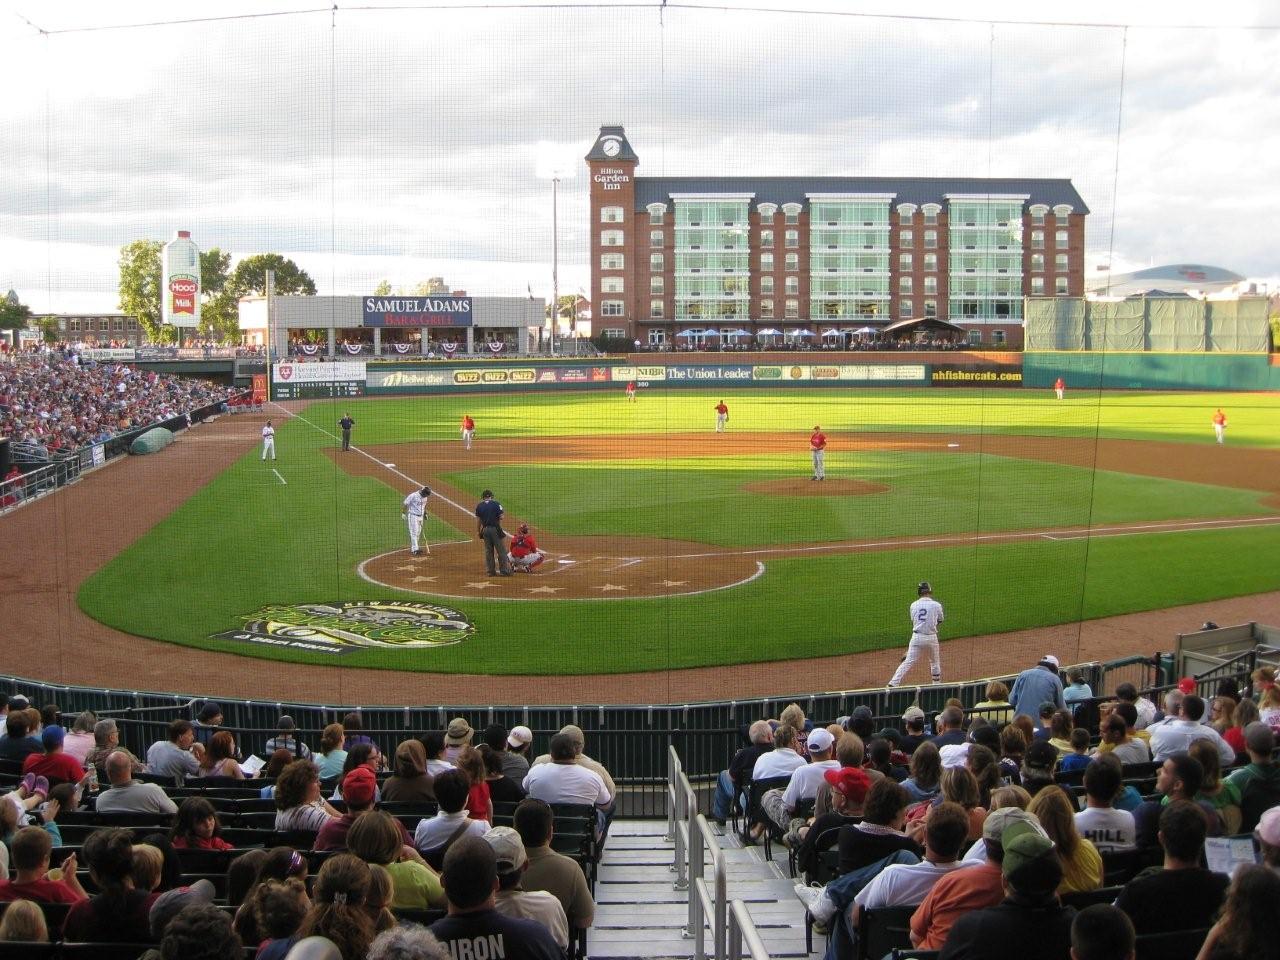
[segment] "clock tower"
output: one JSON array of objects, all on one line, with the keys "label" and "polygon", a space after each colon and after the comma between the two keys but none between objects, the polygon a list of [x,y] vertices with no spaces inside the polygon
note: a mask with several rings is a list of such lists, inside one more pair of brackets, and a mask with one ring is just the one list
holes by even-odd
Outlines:
[{"label": "clock tower", "polygon": [[635,280],[640,274],[635,202],[635,171],[639,161],[621,126],[603,126],[586,159],[590,175],[591,296],[593,311],[592,332],[598,334],[606,330],[626,329],[628,338],[634,338],[636,313],[633,305],[640,302]]}]

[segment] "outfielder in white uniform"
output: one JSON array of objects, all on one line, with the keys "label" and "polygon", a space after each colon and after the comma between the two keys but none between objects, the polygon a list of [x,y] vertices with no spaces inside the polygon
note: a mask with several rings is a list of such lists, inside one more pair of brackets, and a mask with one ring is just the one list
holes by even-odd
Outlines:
[{"label": "outfielder in white uniform", "polygon": [[918,585],[919,598],[910,605],[912,632],[907,652],[887,686],[897,687],[920,658],[927,653],[929,657],[932,683],[940,683],[942,679],[940,652],[938,636],[938,626],[943,620],[943,608],[932,596],[931,585],[926,581]]},{"label": "outfielder in white uniform", "polygon": [[420,490],[413,491],[404,499],[402,507],[402,514],[407,520],[411,552],[413,556],[421,555],[420,542],[427,501],[432,492],[425,484]]},{"label": "outfielder in white uniform", "polygon": [[269,453],[271,460],[276,460],[276,456],[274,446],[274,438],[275,432],[271,422],[269,419],[262,429],[262,437],[263,443],[261,460],[266,461]]}]

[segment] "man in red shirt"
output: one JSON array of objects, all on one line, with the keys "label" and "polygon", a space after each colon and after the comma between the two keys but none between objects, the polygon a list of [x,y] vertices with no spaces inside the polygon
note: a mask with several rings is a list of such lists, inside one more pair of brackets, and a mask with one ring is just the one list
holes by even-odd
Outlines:
[{"label": "man in red shirt", "polygon": [[724,433],[728,418],[728,408],[722,399],[715,408],[717,416],[716,425],[716,433]]},{"label": "man in red shirt", "polygon": [[635,401],[636,397],[636,386],[637,388],[636,381],[632,380],[627,383],[625,394],[627,401]]},{"label": "man in red shirt", "polygon": [[819,426],[815,426],[814,431],[810,438],[814,474],[812,480],[821,481],[825,479],[824,460],[824,453],[827,442],[827,438]]},{"label": "man in red shirt", "polygon": [[77,760],[62,750],[66,732],[61,726],[51,725],[44,728],[41,739],[45,750],[43,754],[29,754],[24,761],[22,773],[45,777],[52,782],[67,782],[78,784],[85,774],[83,768]]},{"label": "man in red shirt", "polygon": [[10,902],[23,899],[41,903],[73,903],[88,898],[76,877],[77,861],[74,852],[62,862],[62,880],[52,880],[48,878],[52,845],[52,836],[41,827],[25,827],[16,833],[11,845],[13,865],[17,876],[12,882],[7,879],[0,880],[0,902]]},{"label": "man in red shirt", "polygon": [[1227,419],[1221,409],[1222,408],[1218,408],[1212,419],[1217,444],[1224,444],[1225,438],[1225,431],[1227,423]]},{"label": "man in red shirt", "polygon": [[545,561],[546,554],[539,550],[536,542],[531,534],[527,523],[523,523],[519,526],[517,534],[512,540],[509,553],[509,557],[513,570],[528,573]]},{"label": "man in red shirt", "polygon": [[1055,380],[1054,387],[1055,393],[1058,400],[1064,400],[1065,384],[1064,379],[1060,376]]},{"label": "man in red shirt", "polygon": [[475,421],[468,415],[464,415],[461,422],[461,438],[464,444],[465,450],[470,450],[475,428]]}]

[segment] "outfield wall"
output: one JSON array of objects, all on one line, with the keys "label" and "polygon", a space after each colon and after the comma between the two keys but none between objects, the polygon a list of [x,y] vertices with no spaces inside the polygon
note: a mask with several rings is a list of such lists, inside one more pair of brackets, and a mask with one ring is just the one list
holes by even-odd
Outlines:
[{"label": "outfield wall", "polygon": [[1030,388],[1050,388],[1058,377],[1062,377],[1070,389],[1221,390],[1240,391],[1280,391],[1280,366],[1273,365],[1269,354],[1044,351],[1023,353],[1023,385]]}]

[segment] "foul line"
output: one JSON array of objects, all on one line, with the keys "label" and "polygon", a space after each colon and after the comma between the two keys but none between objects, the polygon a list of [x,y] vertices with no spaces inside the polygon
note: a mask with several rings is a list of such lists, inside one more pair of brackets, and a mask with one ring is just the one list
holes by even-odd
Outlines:
[{"label": "foul line", "polygon": [[1172,521],[1126,526],[1079,528],[1044,531],[1010,531],[999,533],[899,539],[867,542],[849,542],[801,547],[781,547],[671,555],[668,559],[693,559],[764,555],[794,555],[813,552],[845,552],[852,553],[883,547],[907,548],[937,545],[960,545],[981,541],[1018,540],[1040,538],[1059,541],[1086,539],[1092,537],[1122,537],[1154,532],[1162,533],[1198,532],[1203,529],[1227,530],[1280,524],[1280,515],[1230,520]]},{"label": "foul line", "polygon": [[[368,453],[358,446],[353,444],[349,449],[369,459],[373,462],[419,488],[424,485],[421,482],[411,477],[389,464]],[[300,420],[325,435],[339,441],[339,437],[316,424],[272,401],[272,405],[283,411],[286,416]],[[444,495],[433,490],[432,497],[437,498],[450,505],[470,518],[475,516],[474,512],[461,505]]]},{"label": "foul line", "polygon": [[283,477],[276,468],[272,468],[272,472],[280,481],[282,485],[287,485],[287,481]]}]

